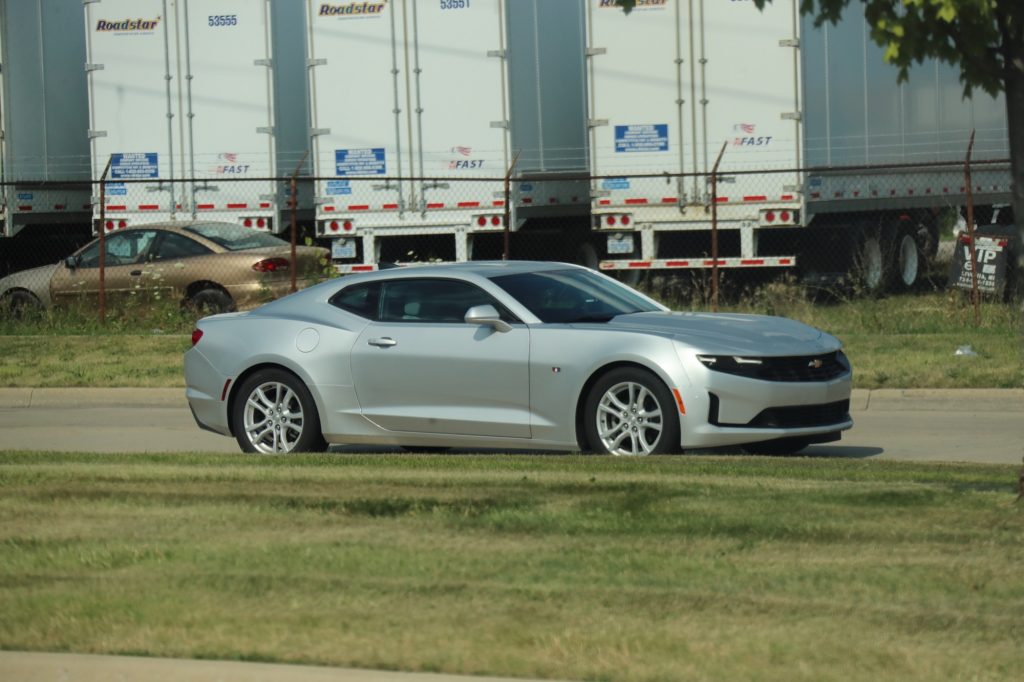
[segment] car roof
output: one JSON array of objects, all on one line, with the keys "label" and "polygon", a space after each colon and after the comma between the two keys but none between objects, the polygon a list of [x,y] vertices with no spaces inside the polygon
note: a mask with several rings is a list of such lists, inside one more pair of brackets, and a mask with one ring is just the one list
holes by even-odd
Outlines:
[{"label": "car roof", "polygon": [[236,227],[242,227],[238,224],[220,220],[177,220],[139,224],[133,224],[127,227],[110,233],[113,234],[143,230],[163,230],[179,232],[196,225],[226,225]]},{"label": "car roof", "polygon": [[484,278],[490,278],[501,275],[505,275],[581,268],[581,266],[561,262],[541,261],[470,261],[455,263],[411,265],[394,268],[386,268],[371,272],[348,275],[344,279],[348,282],[405,277],[440,276],[450,275],[462,278],[476,276]]}]

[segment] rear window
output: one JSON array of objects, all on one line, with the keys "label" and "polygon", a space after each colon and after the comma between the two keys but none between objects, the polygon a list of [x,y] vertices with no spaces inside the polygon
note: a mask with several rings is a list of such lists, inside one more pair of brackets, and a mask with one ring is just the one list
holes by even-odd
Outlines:
[{"label": "rear window", "polygon": [[189,232],[194,233],[215,243],[229,251],[238,251],[257,248],[286,246],[287,242],[269,234],[228,223],[209,223],[207,224],[198,224],[183,228]]}]

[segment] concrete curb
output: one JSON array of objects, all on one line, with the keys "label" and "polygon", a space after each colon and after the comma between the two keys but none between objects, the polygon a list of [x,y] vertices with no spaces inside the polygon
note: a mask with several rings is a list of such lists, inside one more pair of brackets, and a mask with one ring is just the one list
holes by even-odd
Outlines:
[{"label": "concrete curb", "polygon": [[[880,389],[866,390],[855,390],[851,401],[853,408],[865,411],[937,411],[960,412],[1024,412],[1024,389]],[[866,404],[862,403],[866,398]]]},{"label": "concrete curb", "polygon": [[[851,411],[956,411],[979,412],[1024,412],[1024,388],[1018,389],[854,389],[851,401]],[[25,408],[129,408],[137,407],[154,408],[188,408],[184,388],[0,388],[0,409]]]},{"label": "concrete curb", "polygon": [[108,682],[112,680],[127,682],[252,682],[468,682],[476,680],[483,682],[532,682],[519,678],[480,677],[426,673],[409,673],[310,666],[184,659],[150,658],[142,657],[0,651],[0,679],[11,682]]},{"label": "concrete curb", "polygon": [[0,408],[74,408],[147,407],[187,408],[187,403],[184,388],[0,388]]}]

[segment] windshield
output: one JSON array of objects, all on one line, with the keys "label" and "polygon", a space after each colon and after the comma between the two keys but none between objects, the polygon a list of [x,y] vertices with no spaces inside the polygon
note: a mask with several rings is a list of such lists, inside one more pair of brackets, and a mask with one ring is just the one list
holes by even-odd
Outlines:
[{"label": "windshield", "polygon": [[229,223],[209,223],[207,224],[198,224],[183,228],[187,231],[201,236],[215,243],[229,251],[237,251],[258,248],[283,246],[288,243],[272,235]]},{"label": "windshield", "polygon": [[661,309],[640,295],[595,272],[579,269],[569,269],[496,276],[490,279],[522,304],[544,323],[604,322],[622,314],[657,311]]}]

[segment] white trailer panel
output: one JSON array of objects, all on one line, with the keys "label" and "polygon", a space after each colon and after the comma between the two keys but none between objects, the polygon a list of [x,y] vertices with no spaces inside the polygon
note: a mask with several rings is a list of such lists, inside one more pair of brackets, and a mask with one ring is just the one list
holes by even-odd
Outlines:
[{"label": "white trailer panel", "polygon": [[98,179],[109,161],[106,210],[109,228],[164,219],[185,219],[207,214],[266,230],[275,228],[274,183],[229,182],[249,178],[266,178],[276,171],[274,160],[271,60],[269,36],[269,0],[221,0],[201,2],[185,0],[94,0],[85,4],[93,174]]},{"label": "white trailer panel", "polygon": [[[650,0],[641,3],[629,14],[606,0],[589,0],[588,25],[593,174],[603,176],[623,176],[650,173],[708,173],[724,145],[722,168],[737,170],[756,168],[792,168],[800,165],[796,59],[792,0],[780,0],[758,13],[746,2],[714,2],[690,3],[679,0]],[[709,193],[702,179],[692,178],[673,188],[660,181],[645,182],[615,177],[598,182],[594,207],[598,212],[614,206],[706,203]],[[730,202],[793,201],[794,176],[758,177],[758,188],[743,186],[743,179],[727,178],[733,184],[722,191]]]},{"label": "white trailer panel", "polygon": [[265,0],[205,0],[201,2],[185,2],[187,65],[186,101],[189,147],[187,175],[210,180],[206,183],[195,183],[193,199],[197,212],[224,211],[243,213],[247,216],[265,215],[275,202],[273,182],[250,182],[233,186],[231,180],[277,177],[278,169],[275,162],[273,92],[269,8]]},{"label": "white trailer panel", "polygon": [[[427,225],[471,231],[480,212],[502,212],[503,202],[494,195],[503,188],[500,182],[458,183],[424,182],[421,177],[450,177],[454,180],[503,177],[508,161],[504,89],[502,0],[450,0],[428,3],[334,3],[307,1],[311,111],[318,234],[348,235],[397,234],[410,227],[419,235]],[[366,246],[363,259],[373,261],[373,249]],[[456,251],[465,258],[465,243]]]}]

